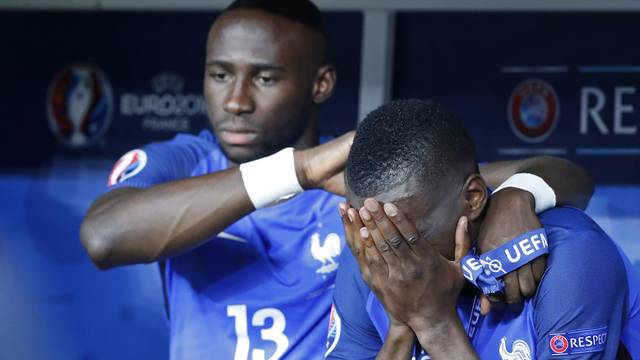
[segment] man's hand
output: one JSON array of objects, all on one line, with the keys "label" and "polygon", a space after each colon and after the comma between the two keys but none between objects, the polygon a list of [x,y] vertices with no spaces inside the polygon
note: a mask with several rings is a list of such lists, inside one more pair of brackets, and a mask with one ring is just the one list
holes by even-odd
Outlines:
[{"label": "man's hand", "polygon": [[[413,223],[392,204],[385,204],[383,209],[374,199],[367,199],[363,208],[357,214],[354,209],[347,209],[350,223],[344,224],[350,248],[359,248],[355,253],[364,279],[385,306],[392,318],[413,328],[421,328],[427,324],[441,323],[444,314],[455,316],[455,307],[459,293],[465,281],[459,263],[450,261],[437,252],[427,241],[420,239]],[[468,220],[463,217],[458,224],[456,235],[456,259],[462,258],[469,249],[470,243],[466,229]],[[360,226],[359,232],[354,231]]]},{"label": "man's hand", "polygon": [[355,132],[351,131],[327,143],[311,148],[294,152],[296,172],[300,185],[305,189],[321,188],[333,193],[344,196],[345,192],[344,179],[344,169]]},{"label": "man's hand", "polygon": [[[480,254],[490,251],[504,244],[514,238],[524,233],[541,227],[540,222],[534,211],[534,199],[528,191],[512,188],[506,188],[491,196],[488,208],[477,238],[478,248]],[[482,297],[482,305],[481,310],[483,314],[487,314],[490,310],[492,302],[496,303],[504,300],[515,313],[521,311],[524,298],[528,298],[534,295],[546,266],[546,257],[543,256],[502,277],[505,283],[504,297],[500,296]]]},{"label": "man's hand", "polygon": [[367,199],[363,208],[359,212],[341,203],[340,212],[344,224],[347,242],[359,265],[360,270],[365,281],[383,304],[389,316],[392,327],[401,328],[404,323],[417,335],[421,345],[426,349],[433,358],[462,359],[473,359],[477,357],[456,314],[456,304],[458,296],[465,282],[459,261],[470,249],[470,241],[467,230],[467,218],[463,217],[458,221],[455,237],[455,261],[450,261],[437,252],[426,240],[420,238],[414,224],[392,204],[387,203],[382,207],[373,199]]}]

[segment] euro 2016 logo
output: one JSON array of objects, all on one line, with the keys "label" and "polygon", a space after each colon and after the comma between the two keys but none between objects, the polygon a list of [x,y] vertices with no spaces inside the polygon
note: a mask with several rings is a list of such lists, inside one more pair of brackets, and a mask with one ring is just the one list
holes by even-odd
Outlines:
[{"label": "euro 2016 logo", "polygon": [[508,109],[508,117],[511,128],[518,137],[524,141],[532,143],[537,143],[546,139],[552,132],[558,122],[559,110],[559,104],[557,96],[554,90],[549,83],[539,79],[528,79],[518,85],[513,91],[510,98]]},{"label": "euro 2016 logo", "polygon": [[113,97],[112,90],[103,72],[94,65],[86,64],[75,64],[65,68],[56,75],[49,89],[47,100],[47,114],[50,127],[54,135],[62,144],[74,148],[83,148],[94,144],[104,133],[108,128],[111,119],[113,107]]}]

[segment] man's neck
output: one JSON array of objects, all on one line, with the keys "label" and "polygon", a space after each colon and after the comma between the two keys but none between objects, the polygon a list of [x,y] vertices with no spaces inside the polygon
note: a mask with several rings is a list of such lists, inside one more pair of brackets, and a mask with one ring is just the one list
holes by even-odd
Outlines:
[{"label": "man's neck", "polygon": [[315,109],[311,111],[310,120],[307,127],[302,134],[293,145],[296,150],[300,150],[316,146],[320,143],[319,142],[317,127],[317,110]]}]

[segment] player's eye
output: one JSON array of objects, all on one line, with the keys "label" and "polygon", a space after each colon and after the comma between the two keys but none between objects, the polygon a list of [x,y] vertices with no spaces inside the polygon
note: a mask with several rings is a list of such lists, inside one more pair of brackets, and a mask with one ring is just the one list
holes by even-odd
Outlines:
[{"label": "player's eye", "polygon": [[210,72],[209,75],[211,77],[217,82],[226,82],[228,79],[229,81],[230,76],[228,73],[219,71],[213,71],[215,72]]},{"label": "player's eye", "polygon": [[274,85],[277,81],[275,77],[270,76],[266,75],[260,75],[257,77],[257,81],[260,85],[265,86],[270,86]]}]

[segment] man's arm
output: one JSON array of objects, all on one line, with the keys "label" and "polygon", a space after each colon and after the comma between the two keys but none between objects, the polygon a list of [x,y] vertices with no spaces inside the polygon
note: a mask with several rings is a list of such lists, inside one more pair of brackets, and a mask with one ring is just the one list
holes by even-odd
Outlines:
[{"label": "man's arm", "polygon": [[[515,173],[529,173],[540,177],[554,190],[557,205],[570,205],[583,209],[587,206],[595,187],[590,176],[582,167],[567,160],[546,156],[541,156],[519,160],[490,163],[480,168],[481,174],[489,186],[495,189]],[[540,227],[540,223],[534,210],[536,206],[534,197],[527,191],[511,187],[492,194],[488,205],[484,221],[477,238],[478,249],[481,254],[495,249],[519,235]],[[544,272],[546,257],[541,257],[504,276],[505,285],[504,296],[482,297],[482,311],[485,315],[492,308],[489,301],[505,301],[516,312],[522,308],[523,299],[533,296]]]},{"label": "man's arm", "polygon": [[[168,182],[142,189],[131,187],[116,189],[98,198],[90,208],[83,222],[80,233],[82,243],[96,265],[102,269],[127,264],[150,262],[181,253],[199,245],[231,224],[255,209],[248,195],[238,167],[205,175]],[[306,189],[319,187],[336,192],[344,191],[341,174],[351,144],[352,132],[333,141],[310,149],[294,152],[296,172],[301,186]]]},{"label": "man's arm", "polygon": [[628,291],[626,270],[619,250],[611,240],[582,214],[572,209],[565,209],[544,216],[554,216],[544,222],[555,224],[562,230],[548,232],[550,255],[548,267],[537,294],[533,300],[534,304],[533,324],[538,340],[536,346],[536,357],[543,359],[551,358],[555,355],[569,355],[573,359],[614,359],[616,355],[623,326],[627,322],[626,301]]},{"label": "man's arm", "polygon": [[455,235],[455,261],[447,260],[419,235],[413,223],[392,204],[384,204],[384,211],[378,202],[371,198],[364,201],[364,206],[359,212],[342,204],[340,208],[347,242],[356,259],[364,280],[369,286],[383,305],[391,321],[408,327],[416,334],[421,345],[433,359],[478,359],[456,312],[456,301],[465,282],[459,261],[470,249],[471,243],[468,235],[467,218],[463,217],[458,222]]},{"label": "man's arm", "polygon": [[389,329],[382,348],[376,357],[376,360],[406,360],[411,358],[411,352],[415,344],[415,335],[409,327],[404,325],[397,325],[392,324]]},{"label": "man's arm", "polygon": [[517,173],[530,173],[540,177],[556,192],[556,205],[570,205],[584,210],[587,206],[594,190],[594,183],[590,175],[580,166],[570,161],[556,157],[544,156],[540,156],[518,160],[493,162],[480,167],[480,171],[488,186],[495,189],[511,176]]}]

